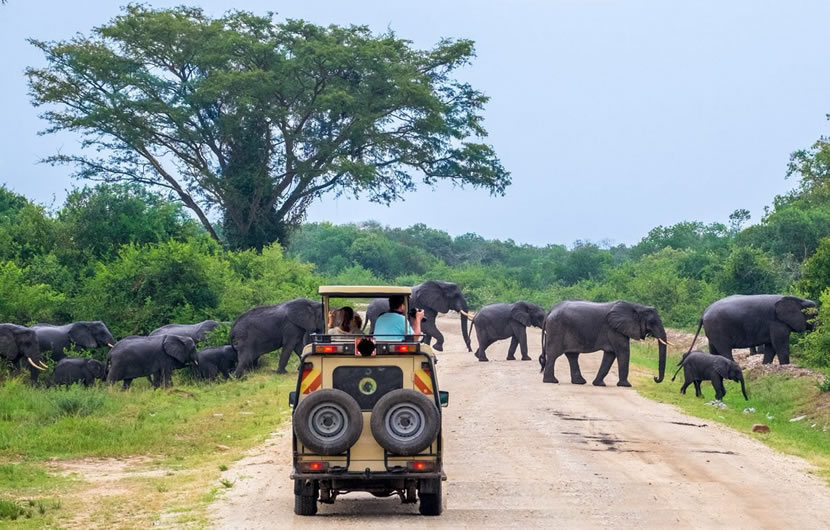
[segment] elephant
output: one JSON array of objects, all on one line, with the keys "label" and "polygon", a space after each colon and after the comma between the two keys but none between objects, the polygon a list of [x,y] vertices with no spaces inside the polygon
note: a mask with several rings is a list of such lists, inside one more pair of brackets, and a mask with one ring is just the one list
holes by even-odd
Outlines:
[{"label": "elephant", "polygon": [[673,382],[681,368],[684,370],[684,383],[679,391],[684,395],[688,386],[694,382],[696,397],[702,397],[700,386],[702,380],[710,380],[716,392],[715,398],[719,401],[723,398],[726,392],[723,382],[724,378],[740,382],[743,396],[748,401],[742,370],[738,363],[722,356],[714,355],[699,351],[691,351],[686,353],[678,364],[678,369],[672,378]]},{"label": "elephant", "polygon": [[173,335],[155,335],[153,336],[133,336],[120,340],[109,352],[107,358],[108,371],[107,376],[107,382],[111,385],[118,381],[123,380],[123,389],[128,389],[133,379],[146,376],[152,376],[153,387],[157,388],[161,385],[168,386],[172,385],[172,374],[174,369],[182,368],[191,362],[197,362],[195,342],[189,337]]},{"label": "elephant", "polygon": [[562,354],[566,354],[570,367],[572,384],[585,384],[578,363],[578,354],[600,350],[604,352],[600,368],[593,382],[594,386],[605,386],[604,379],[616,358],[618,363],[619,379],[618,386],[631,387],[628,379],[630,354],[629,343],[630,339],[641,340],[650,335],[656,338],[659,344],[658,376],[654,378],[655,382],[662,382],[665,372],[667,336],[659,315],[655,308],[626,301],[599,303],[583,301],[563,301],[553,307],[544,322],[542,342],[543,350],[540,360],[544,374],[543,383],[558,383],[554,370],[555,362]]},{"label": "elephant", "polygon": [[237,362],[237,354],[231,345],[225,345],[223,346],[213,347],[204,349],[197,352],[197,365],[194,366],[194,373],[202,379],[213,380],[221,373],[227,380],[230,376],[230,372],[236,368]]},{"label": "elephant", "polygon": [[30,328],[9,323],[2,323],[0,327],[0,356],[5,358],[12,363],[16,371],[20,371],[20,362],[25,358],[29,365],[31,383],[36,383],[40,372],[49,368],[43,362],[36,332]]},{"label": "elephant", "polygon": [[[461,314],[461,329],[463,338],[468,351],[472,351],[467,322],[470,315],[466,299],[457,284],[443,281],[429,280],[413,287],[409,304],[410,308],[416,308],[424,310],[424,318],[421,323],[423,342],[430,344],[432,337],[437,341],[433,347],[437,351],[443,351],[444,338],[437,327],[436,318],[439,313],[446,313],[450,310],[455,310]],[[371,321],[370,333],[374,333],[375,322],[378,316],[389,311],[388,299],[378,298],[371,302],[366,312],[367,322]]]},{"label": "elephant", "polygon": [[302,298],[298,298],[280,304],[253,308],[237,318],[231,326],[230,337],[231,344],[239,356],[235,374],[238,378],[252,368],[257,359],[265,353],[282,348],[276,373],[286,373],[286,366],[293,350],[299,357],[303,347],[310,339],[310,333],[324,333],[323,303]]},{"label": "elephant", "polygon": [[106,325],[100,321],[81,321],[59,326],[47,324],[37,324],[31,327],[36,332],[41,352],[51,352],[52,359],[57,362],[67,357],[65,350],[73,346],[88,349],[106,346],[111,348],[116,342]]},{"label": "elephant", "polygon": [[107,377],[105,364],[95,359],[71,357],[65,357],[55,364],[53,379],[54,385],[70,385],[81,381],[85,387],[91,386],[96,379],[104,380]]},{"label": "elephant", "polygon": [[809,320],[816,309],[815,302],[793,296],[761,294],[763,295],[733,295],[714,302],[703,312],[698,328],[689,351],[691,351],[702,327],[709,341],[709,352],[732,360],[732,348],[745,348],[763,345],[763,364],[770,364],[777,354],[780,365],[789,364],[789,333],[794,332],[801,332],[814,329],[814,324]]},{"label": "elephant", "polygon": [[160,335],[174,335],[190,337],[197,343],[205,339],[206,335],[221,325],[220,322],[213,320],[206,320],[195,324],[168,324],[150,332],[149,336]]},{"label": "elephant", "polygon": [[475,330],[479,344],[475,354],[479,361],[487,362],[486,348],[494,342],[502,339],[511,338],[511,343],[508,351],[507,360],[515,360],[515,348],[520,345],[522,360],[532,360],[528,354],[526,326],[532,326],[540,328],[544,325],[546,313],[542,307],[525,301],[520,301],[511,304],[503,303],[496,303],[485,306],[473,317],[471,325]]}]

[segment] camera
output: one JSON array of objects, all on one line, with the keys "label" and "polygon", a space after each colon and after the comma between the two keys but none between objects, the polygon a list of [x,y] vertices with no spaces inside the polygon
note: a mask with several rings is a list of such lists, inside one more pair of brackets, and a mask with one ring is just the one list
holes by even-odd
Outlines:
[{"label": "camera", "polygon": [[[414,319],[416,315],[416,314],[419,310],[418,308],[414,308],[414,307],[409,309],[409,313],[408,314],[409,318]],[[422,318],[422,320],[420,321],[425,322],[426,320],[426,318]]]}]

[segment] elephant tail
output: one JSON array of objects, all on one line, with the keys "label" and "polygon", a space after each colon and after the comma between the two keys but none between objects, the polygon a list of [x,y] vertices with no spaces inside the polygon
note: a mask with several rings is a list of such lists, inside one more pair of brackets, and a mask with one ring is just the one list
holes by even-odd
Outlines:
[{"label": "elephant tail", "polygon": [[[687,355],[691,352],[698,337],[701,329],[703,325],[703,318],[701,317],[696,333],[690,346],[688,351],[686,353]],[[685,356],[684,354],[684,358],[685,360]]]},{"label": "elephant tail", "polygon": [[677,365],[678,367],[672,378],[673,382],[677,376],[679,372],[683,367],[686,360],[690,353],[691,352],[686,352],[678,363]]}]

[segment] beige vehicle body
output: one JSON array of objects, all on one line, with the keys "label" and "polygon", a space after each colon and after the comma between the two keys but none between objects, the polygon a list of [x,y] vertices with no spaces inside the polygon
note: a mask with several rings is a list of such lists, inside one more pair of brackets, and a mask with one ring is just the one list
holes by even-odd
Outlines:
[{"label": "beige vehicle body", "polygon": [[[295,512],[301,515],[314,515],[317,502],[332,503],[339,494],[352,491],[366,491],[380,497],[398,494],[403,502],[421,502],[421,514],[438,515],[442,510],[441,480],[446,480],[442,463],[443,434],[441,428],[441,407],[448,403],[448,394],[439,391],[433,350],[419,341],[421,336],[405,336],[403,341],[379,336],[353,335],[315,335],[303,351],[296,389],[292,394],[293,449],[294,467],[291,477],[295,482]],[[345,427],[338,422],[349,422],[347,413],[339,414],[337,403],[303,406],[304,401],[325,389],[343,392],[356,401],[362,421],[360,432],[351,426],[357,439],[344,451],[337,454],[322,454],[302,441],[304,432],[312,434],[314,442],[330,432],[337,436]],[[328,314],[330,299],[371,298],[393,295],[405,296],[408,305],[409,287],[330,286],[320,288],[324,312]],[[422,448],[401,455],[390,449],[389,432],[394,440],[402,433],[402,439],[418,430],[418,422],[429,423],[421,426],[437,430],[434,439]],[[406,392],[416,392],[422,396],[414,404],[404,401],[388,410],[380,405],[384,398],[405,397]],[[385,429],[387,434],[379,438],[376,431]],[[367,347],[374,350],[367,356]],[[372,418],[382,413],[384,417]]]}]

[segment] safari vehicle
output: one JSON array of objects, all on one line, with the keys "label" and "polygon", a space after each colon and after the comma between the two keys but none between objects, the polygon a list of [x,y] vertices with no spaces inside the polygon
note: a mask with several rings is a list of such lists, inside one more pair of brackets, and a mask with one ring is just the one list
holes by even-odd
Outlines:
[{"label": "safari vehicle", "polygon": [[[318,503],[333,503],[340,494],[363,491],[378,497],[398,495],[403,503],[418,503],[422,515],[440,515],[443,509],[442,482],[447,479],[443,470],[442,407],[448,404],[448,393],[439,391],[433,350],[421,341],[421,336],[385,337],[378,335],[337,335],[315,334],[302,352],[296,391],[290,393],[293,429],[293,473],[295,501],[294,510],[297,515],[316,515]],[[324,315],[328,315],[332,299],[362,299],[403,295],[408,315],[410,287],[342,286],[320,286]]]}]

